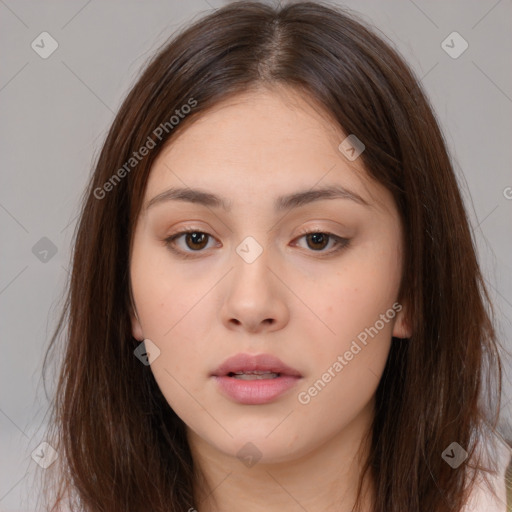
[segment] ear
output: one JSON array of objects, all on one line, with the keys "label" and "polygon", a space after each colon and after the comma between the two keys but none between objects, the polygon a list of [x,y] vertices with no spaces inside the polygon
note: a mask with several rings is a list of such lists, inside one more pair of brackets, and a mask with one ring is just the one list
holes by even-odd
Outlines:
[{"label": "ear", "polygon": [[144,336],[142,331],[142,327],[138,316],[134,302],[132,293],[130,288],[130,296],[131,302],[130,315],[132,331],[132,335],[135,339],[140,341],[144,340]]},{"label": "ear", "polygon": [[408,312],[408,308],[406,304],[402,303],[396,303],[393,307],[397,313],[394,325],[393,326],[392,336],[397,338],[404,339],[412,337],[412,329],[410,320]]},{"label": "ear", "polygon": [[136,311],[133,309],[130,315],[131,319],[132,331],[132,335],[136,340],[141,341],[145,338],[142,332],[142,327],[138,318]]}]

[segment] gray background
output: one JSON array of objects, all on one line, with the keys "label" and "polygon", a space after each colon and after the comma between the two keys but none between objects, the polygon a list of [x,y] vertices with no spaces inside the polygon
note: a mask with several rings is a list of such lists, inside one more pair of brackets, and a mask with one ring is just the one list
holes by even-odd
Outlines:
[{"label": "gray background", "polygon": [[[70,247],[80,198],[101,144],[114,115],[144,62],[175,29],[226,2],[212,0],[176,1],[26,1],[0,0],[0,32],[2,55],[0,74],[0,118],[2,166],[0,193],[0,224],[4,241],[1,246],[0,291],[2,356],[0,360],[0,454],[0,511],[33,511],[34,489],[32,479],[38,467],[31,457],[32,452],[44,439],[43,416],[48,406],[40,378],[43,352],[54,329],[70,259]],[[512,272],[512,180],[512,78],[510,59],[512,52],[512,4],[511,0],[430,2],[417,0],[344,2],[388,36],[416,72],[432,102],[451,151],[473,227],[483,269],[496,306],[500,336],[505,345],[512,350]],[[462,55],[454,60],[442,49],[441,42],[455,30],[470,44]],[[43,31],[49,32],[60,46],[48,59],[42,59],[30,45]],[[512,394],[510,358],[504,393],[504,418],[510,415]],[[57,253],[36,254],[42,237],[50,239]]]}]

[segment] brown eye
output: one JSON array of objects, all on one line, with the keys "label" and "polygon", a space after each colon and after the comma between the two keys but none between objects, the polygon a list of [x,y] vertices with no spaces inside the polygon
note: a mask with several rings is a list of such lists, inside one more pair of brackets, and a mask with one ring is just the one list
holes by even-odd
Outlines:
[{"label": "brown eye", "polygon": [[[333,254],[348,246],[350,240],[345,238],[340,237],[332,233],[320,231],[307,231],[302,233],[302,235],[296,240],[306,239],[306,248],[313,252],[317,252],[321,255],[326,255]],[[327,246],[331,246],[328,249]]]},{"label": "brown eye", "polygon": [[208,244],[209,240],[214,238],[207,233],[192,229],[188,230],[185,230],[170,236],[164,240],[166,247],[173,252],[185,258],[189,257],[193,257],[193,253],[207,252],[204,250]]},{"label": "brown eye", "polygon": [[326,247],[329,240],[329,235],[322,233],[311,233],[305,236],[308,244],[308,247],[315,250],[321,250]]},{"label": "brown eye", "polygon": [[204,248],[207,244],[209,234],[208,236],[206,233],[198,232],[191,232],[185,234],[185,242],[188,248],[195,250],[200,250]]}]

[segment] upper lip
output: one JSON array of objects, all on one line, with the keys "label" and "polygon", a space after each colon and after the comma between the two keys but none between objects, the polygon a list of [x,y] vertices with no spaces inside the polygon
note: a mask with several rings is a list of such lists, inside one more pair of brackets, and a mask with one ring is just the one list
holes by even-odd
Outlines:
[{"label": "upper lip", "polygon": [[240,353],[225,360],[217,369],[212,372],[212,376],[225,376],[231,373],[251,371],[263,371],[298,377],[303,377],[296,369],[292,368],[285,364],[278,358],[270,354],[263,354],[253,355]]}]

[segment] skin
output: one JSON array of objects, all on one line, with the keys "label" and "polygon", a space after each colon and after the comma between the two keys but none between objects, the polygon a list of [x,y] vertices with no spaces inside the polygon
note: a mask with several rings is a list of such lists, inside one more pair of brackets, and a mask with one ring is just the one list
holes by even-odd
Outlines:
[{"label": "skin", "polygon": [[[368,453],[362,440],[373,419],[374,397],[390,349],[391,337],[410,337],[405,305],[327,385],[305,405],[299,402],[298,393],[308,389],[350,348],[352,341],[398,301],[402,259],[402,237],[400,220],[390,192],[367,176],[360,159],[350,162],[337,148],[346,135],[314,101],[287,87],[247,91],[212,108],[178,134],[154,161],[134,235],[131,253],[130,274],[135,311],[132,315],[132,334],[137,340],[150,339],[161,351],[150,367],[167,401],[185,423],[194,460],[213,492],[206,492],[204,485],[197,485],[195,507],[201,512],[243,509],[247,511],[349,511],[354,503],[360,468],[355,452]],[[241,352],[252,354],[271,353],[303,375],[297,386],[265,405],[240,405],[220,393],[210,373],[228,357]],[[274,213],[274,199],[281,195],[328,185],[339,184],[361,196],[370,206],[346,198],[324,199],[284,212]],[[152,198],[173,186],[197,188],[223,196],[231,203],[231,211],[175,200],[144,207]],[[170,250],[164,239],[189,227],[212,236],[203,240],[182,236],[174,241],[174,249],[193,256],[185,260]],[[254,238],[264,251],[249,264],[235,250],[248,235]],[[300,233],[316,229],[351,240],[337,252],[335,239],[314,241]],[[249,441],[256,447],[261,457],[256,464],[248,468],[236,454]],[[365,510],[369,510],[372,483],[368,480]]]}]

